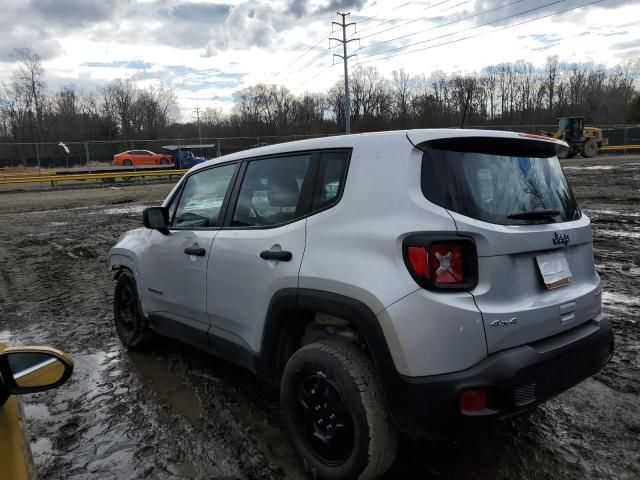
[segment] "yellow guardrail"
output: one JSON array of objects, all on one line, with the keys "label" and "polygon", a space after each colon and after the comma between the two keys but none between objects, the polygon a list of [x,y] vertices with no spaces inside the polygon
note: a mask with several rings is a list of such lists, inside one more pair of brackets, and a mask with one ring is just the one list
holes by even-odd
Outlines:
[{"label": "yellow guardrail", "polygon": [[629,149],[640,149],[640,145],[617,145],[613,146],[604,146],[599,148],[599,151],[620,150]]},{"label": "yellow guardrail", "polygon": [[65,175],[48,174],[37,176],[26,175],[12,176],[0,176],[0,184],[44,182],[79,181],[95,179],[109,179],[138,177],[182,175],[188,171],[184,169],[178,170],[141,171],[98,173],[69,174]]}]

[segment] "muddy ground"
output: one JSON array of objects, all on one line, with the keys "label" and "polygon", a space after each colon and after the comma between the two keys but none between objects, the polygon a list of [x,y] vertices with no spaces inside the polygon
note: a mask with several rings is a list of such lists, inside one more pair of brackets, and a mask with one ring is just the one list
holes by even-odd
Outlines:
[{"label": "muddy ground", "polygon": [[[112,324],[112,280],[105,267],[107,252],[122,232],[139,225],[142,207],[159,203],[172,186],[167,183],[132,184],[52,191],[44,190],[0,194],[0,340],[12,344],[48,344],[64,349],[75,357],[77,367],[69,383],[55,391],[25,397],[31,445],[41,478],[237,478],[260,479],[302,478],[301,468],[284,431],[278,408],[277,392],[244,371],[218,359],[169,340],[160,340],[146,353],[128,353],[118,344]],[[613,322],[617,345],[616,355],[601,373],[542,406],[527,417],[504,421],[491,432],[438,442],[404,438],[396,462],[386,478],[554,478],[640,478],[640,157],[568,161],[563,162],[581,204],[594,223],[596,263],[604,281],[603,307]]]}]

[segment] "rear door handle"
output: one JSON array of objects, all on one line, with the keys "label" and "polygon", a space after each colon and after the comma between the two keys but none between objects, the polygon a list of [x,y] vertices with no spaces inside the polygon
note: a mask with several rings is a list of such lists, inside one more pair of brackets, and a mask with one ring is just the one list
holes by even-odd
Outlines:
[{"label": "rear door handle", "polygon": [[191,256],[205,256],[206,252],[207,251],[203,248],[195,247],[188,247],[184,249],[184,253]]},{"label": "rear door handle", "polygon": [[261,258],[266,260],[270,260],[287,261],[285,262],[291,261],[292,257],[292,253],[288,251],[279,251],[265,250],[260,253]]}]

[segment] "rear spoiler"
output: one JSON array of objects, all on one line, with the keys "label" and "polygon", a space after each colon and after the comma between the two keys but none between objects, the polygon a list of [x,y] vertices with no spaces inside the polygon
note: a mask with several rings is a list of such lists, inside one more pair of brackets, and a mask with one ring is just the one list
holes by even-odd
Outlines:
[{"label": "rear spoiler", "polygon": [[424,151],[428,149],[481,153],[504,156],[523,157],[535,157],[546,158],[558,155],[569,149],[565,142],[548,137],[523,133],[467,130],[449,130],[446,136],[439,135],[435,138],[428,139],[428,135],[419,135],[428,130],[407,131],[407,138],[414,147]]}]

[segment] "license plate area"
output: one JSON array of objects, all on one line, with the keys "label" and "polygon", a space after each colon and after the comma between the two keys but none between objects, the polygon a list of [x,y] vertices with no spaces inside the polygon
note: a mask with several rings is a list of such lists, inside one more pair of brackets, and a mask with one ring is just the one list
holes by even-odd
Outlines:
[{"label": "license plate area", "polygon": [[562,287],[572,283],[572,274],[564,252],[559,251],[557,252],[549,253],[536,256],[536,262],[544,283],[548,290]]}]

